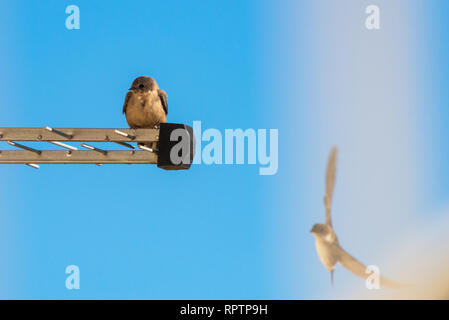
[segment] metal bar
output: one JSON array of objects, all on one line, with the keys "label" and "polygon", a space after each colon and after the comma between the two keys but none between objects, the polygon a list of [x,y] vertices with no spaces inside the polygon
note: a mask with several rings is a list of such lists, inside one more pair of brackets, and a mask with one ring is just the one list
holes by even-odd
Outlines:
[{"label": "metal bar", "polygon": [[120,135],[128,138],[132,140],[134,140],[136,137],[130,134],[116,129],[115,132],[116,133]]},{"label": "metal bar", "polygon": [[25,150],[35,153],[39,155],[41,154],[41,151],[24,145],[17,143],[13,141],[8,141],[8,144]]},{"label": "metal bar", "polygon": [[[159,138],[159,129],[113,129],[91,128],[65,128],[51,129],[54,131],[50,131],[44,128],[12,128],[2,127],[0,130],[0,141],[7,141],[11,140],[16,141],[60,141],[91,142],[130,142],[130,140],[137,142],[156,142]],[[72,137],[71,139],[56,133],[55,130],[62,132],[67,135]],[[116,132],[116,130],[127,135],[126,137]]]},{"label": "metal bar", "polygon": [[77,148],[67,144],[55,141],[49,141],[49,143],[51,143],[67,149],[74,151],[78,150]]},{"label": "metal bar", "polygon": [[116,143],[123,146],[127,147],[131,149],[135,149],[136,148],[132,145],[128,143],[123,142],[119,142],[117,141],[114,143]]},{"label": "metal bar", "polygon": [[155,153],[157,153],[157,150],[155,150],[146,146],[142,145],[138,145],[138,148],[148,152]]},{"label": "metal bar", "polygon": [[122,150],[109,150],[107,156],[100,153],[87,150],[70,151],[64,150],[42,150],[40,155],[31,152],[20,150],[2,150],[0,153],[0,164],[76,164],[157,164],[157,155],[146,151]]},{"label": "metal bar", "polygon": [[65,138],[70,140],[71,138],[72,140],[72,135],[68,134],[65,133],[59,130],[51,128],[52,127],[46,126],[43,128],[51,132],[53,132]]},{"label": "metal bar", "polygon": [[102,155],[107,155],[107,151],[103,150],[93,146],[85,144],[86,143],[81,143],[81,146],[90,150],[98,152],[104,154]]}]

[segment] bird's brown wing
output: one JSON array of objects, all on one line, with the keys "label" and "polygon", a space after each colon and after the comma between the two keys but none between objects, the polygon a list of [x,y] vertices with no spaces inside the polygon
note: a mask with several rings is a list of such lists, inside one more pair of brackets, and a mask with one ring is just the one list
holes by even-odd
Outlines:
[{"label": "bird's brown wing", "polygon": [[160,99],[164,110],[166,115],[168,114],[168,109],[167,96],[164,90],[160,89],[158,89],[158,95]]},{"label": "bird's brown wing", "polygon": [[368,276],[365,272],[366,270],[366,266],[357,260],[348,253],[338,244],[336,244],[335,250],[337,251],[338,255],[338,259],[341,264],[347,269],[357,276],[364,278]]},{"label": "bird's brown wing", "polygon": [[127,113],[126,112],[127,106],[130,98],[132,94],[132,93],[130,90],[126,95],[123,107],[123,114]]},{"label": "bird's brown wing", "polygon": [[327,167],[326,178],[326,191],[324,199],[324,202],[326,210],[326,224],[332,226],[331,215],[331,204],[334,187],[335,184],[336,174],[337,148],[333,147],[330,154]]},{"label": "bird's brown wing", "polygon": [[[338,253],[338,259],[341,265],[342,265],[351,272],[357,276],[366,279],[373,273],[371,272],[367,272],[366,266],[357,260],[348,253],[338,244],[336,244],[335,249]],[[400,288],[406,286],[403,284],[401,284],[383,277],[380,277],[379,281],[381,287],[394,288]]]}]

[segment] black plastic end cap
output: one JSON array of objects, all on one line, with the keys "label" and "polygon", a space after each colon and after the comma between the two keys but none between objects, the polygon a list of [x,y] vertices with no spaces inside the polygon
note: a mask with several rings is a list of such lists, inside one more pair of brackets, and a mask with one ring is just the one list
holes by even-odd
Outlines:
[{"label": "black plastic end cap", "polygon": [[183,124],[167,123],[161,123],[160,128],[158,144],[158,159],[157,166],[165,170],[176,170],[189,169],[193,161],[195,152],[195,139],[192,127]]}]

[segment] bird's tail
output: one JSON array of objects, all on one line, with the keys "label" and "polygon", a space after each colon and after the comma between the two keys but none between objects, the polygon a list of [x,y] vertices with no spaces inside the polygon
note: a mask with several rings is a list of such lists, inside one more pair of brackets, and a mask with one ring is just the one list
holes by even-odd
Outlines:
[{"label": "bird's tail", "polygon": [[331,283],[332,287],[334,287],[334,270],[332,270],[330,271]]}]

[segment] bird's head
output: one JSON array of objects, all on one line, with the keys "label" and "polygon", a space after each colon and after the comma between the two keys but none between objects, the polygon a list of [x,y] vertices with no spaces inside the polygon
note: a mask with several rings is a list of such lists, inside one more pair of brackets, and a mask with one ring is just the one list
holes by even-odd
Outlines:
[{"label": "bird's head", "polygon": [[330,226],[326,224],[314,224],[310,232],[312,232],[316,237],[325,238],[330,234],[332,233],[332,230]]},{"label": "bird's head", "polygon": [[133,81],[131,88],[128,89],[132,91],[145,92],[150,91],[156,89],[157,89],[157,85],[156,81],[152,78],[148,76],[140,76]]}]

